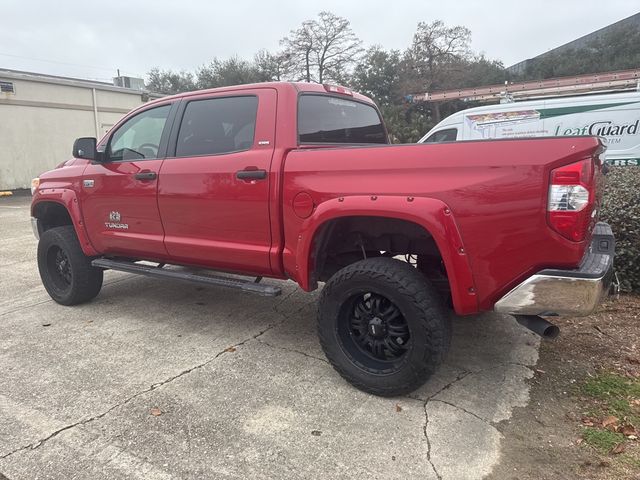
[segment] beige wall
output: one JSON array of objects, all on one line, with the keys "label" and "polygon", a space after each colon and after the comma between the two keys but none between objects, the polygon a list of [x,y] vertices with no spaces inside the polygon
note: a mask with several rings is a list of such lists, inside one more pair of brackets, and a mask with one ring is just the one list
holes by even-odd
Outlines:
[{"label": "beige wall", "polygon": [[14,82],[15,94],[0,93],[0,191],[30,187],[31,179],[70,158],[73,141],[80,136],[95,136],[100,137],[109,129],[127,112],[143,102],[141,93],[123,92],[96,89],[95,93],[98,112],[97,125],[94,117],[93,94],[91,88],[73,85],[62,85],[19,79],[5,78],[0,75],[0,80]]}]

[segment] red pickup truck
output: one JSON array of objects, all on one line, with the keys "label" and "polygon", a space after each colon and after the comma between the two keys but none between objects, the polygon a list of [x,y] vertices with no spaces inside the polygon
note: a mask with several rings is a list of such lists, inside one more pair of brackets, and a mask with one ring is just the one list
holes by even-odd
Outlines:
[{"label": "red pickup truck", "polygon": [[[281,293],[276,283],[260,284],[262,277],[294,280],[306,292],[324,282],[318,312],[318,331],[323,350],[338,372],[356,387],[381,396],[407,393],[424,382],[442,360],[450,342],[449,306],[460,316],[491,310],[510,314],[541,335],[554,336],[558,329],[540,316],[589,314],[608,291],[613,273],[614,238],[608,225],[597,222],[603,175],[602,145],[596,137],[578,137],[399,145],[391,145],[379,111],[371,100],[342,87],[315,84],[267,83],[200,91],[167,97],[145,104],[124,117],[103,139],[81,138],[74,143],[73,158],[35,180],[31,215],[38,242],[38,266],[45,289],[58,304],[71,305],[91,300],[101,289],[104,269],[213,284],[271,296]],[[207,273],[204,269],[231,272],[234,276]]]}]

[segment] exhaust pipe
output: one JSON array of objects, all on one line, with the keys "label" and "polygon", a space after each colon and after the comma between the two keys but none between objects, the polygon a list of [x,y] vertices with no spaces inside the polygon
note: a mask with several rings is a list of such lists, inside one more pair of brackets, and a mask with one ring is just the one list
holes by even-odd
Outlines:
[{"label": "exhaust pipe", "polygon": [[554,339],[559,336],[560,330],[558,327],[539,316],[535,315],[514,315],[516,321],[533,332],[545,339]]}]

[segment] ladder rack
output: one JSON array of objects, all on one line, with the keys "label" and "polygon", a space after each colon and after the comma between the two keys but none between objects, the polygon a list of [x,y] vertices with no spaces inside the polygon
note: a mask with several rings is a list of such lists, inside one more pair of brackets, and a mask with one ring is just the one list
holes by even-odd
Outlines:
[{"label": "ladder rack", "polygon": [[585,94],[601,92],[628,90],[640,90],[640,69],[618,71],[565,77],[560,77],[542,80],[500,84],[480,87],[429,92],[407,95],[406,99],[411,103],[428,102],[441,102],[453,100],[480,101],[525,99]]}]

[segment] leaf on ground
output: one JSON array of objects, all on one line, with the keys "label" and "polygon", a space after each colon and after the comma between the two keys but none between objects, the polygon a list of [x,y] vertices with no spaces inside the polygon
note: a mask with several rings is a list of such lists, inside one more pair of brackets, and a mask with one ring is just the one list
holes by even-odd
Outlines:
[{"label": "leaf on ground", "polygon": [[236,348],[233,346],[226,348],[225,351],[226,352],[232,353],[236,351]]},{"label": "leaf on ground", "polygon": [[163,412],[162,411],[159,407],[154,407],[150,409],[150,414],[153,416],[157,416],[155,417],[162,415]]},{"label": "leaf on ground", "polygon": [[581,422],[586,426],[587,426],[591,427],[595,425],[595,420],[589,417],[582,417]]},{"label": "leaf on ground", "polygon": [[613,447],[613,448],[610,453],[613,454],[619,454],[624,452],[626,448],[626,447],[625,443],[620,443]]},{"label": "leaf on ground", "polygon": [[627,424],[628,425],[623,425],[620,430],[620,432],[626,436],[633,436],[637,435],[637,431],[633,425]]},{"label": "leaf on ground", "polygon": [[611,426],[614,427],[614,431],[616,425],[619,421],[618,417],[612,416],[608,416],[602,420],[602,427],[607,428]]},{"label": "leaf on ground", "polygon": [[402,407],[398,404],[395,405],[395,410],[396,412],[400,412],[402,411]]}]

